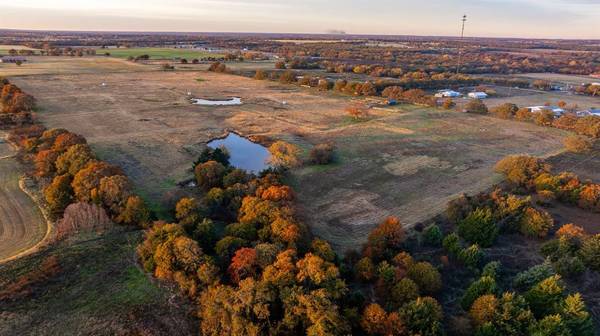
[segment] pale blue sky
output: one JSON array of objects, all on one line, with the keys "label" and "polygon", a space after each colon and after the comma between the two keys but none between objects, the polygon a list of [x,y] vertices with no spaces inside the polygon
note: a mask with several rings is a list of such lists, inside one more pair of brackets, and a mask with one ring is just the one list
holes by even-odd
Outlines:
[{"label": "pale blue sky", "polygon": [[516,36],[521,37],[600,38],[600,0],[424,0],[414,1],[392,0],[140,0],[0,0],[0,28],[29,29],[141,31],[176,31],[279,32],[322,33],[332,30],[342,30],[349,33],[376,34],[443,35],[456,35],[459,28],[459,20],[463,13],[469,14],[467,36]]}]

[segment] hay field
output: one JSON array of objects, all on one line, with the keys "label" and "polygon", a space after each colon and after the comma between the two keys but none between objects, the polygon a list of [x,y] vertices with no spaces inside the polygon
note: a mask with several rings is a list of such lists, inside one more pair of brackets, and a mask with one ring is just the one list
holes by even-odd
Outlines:
[{"label": "hay field", "polygon": [[46,222],[41,213],[38,207],[29,196],[22,191],[19,186],[19,176],[22,170],[19,163],[11,156],[12,152],[8,144],[2,139],[0,139],[0,262],[4,260],[12,257],[33,247],[44,238],[47,229]]},{"label": "hay field", "polygon": [[[442,211],[448,200],[463,192],[478,192],[499,180],[490,170],[496,161],[508,154],[525,153],[544,156],[561,151],[564,132],[534,125],[460,113],[408,106],[373,110],[369,121],[354,122],[343,112],[351,98],[332,93],[319,94],[315,91],[275,83],[201,71],[181,72],[142,72],[12,77],[12,81],[37,98],[41,111],[38,116],[48,127],[66,127],[85,136],[102,158],[123,166],[141,194],[158,210],[165,210],[166,194],[178,189],[175,183],[191,176],[191,163],[207,141],[229,129],[234,129],[244,135],[262,135],[274,139],[283,139],[297,144],[307,152],[313,144],[331,141],[338,147],[338,162],[322,167],[307,167],[295,170],[291,181],[298,193],[304,219],[316,234],[330,240],[341,251],[364,242],[369,231],[385,216],[396,215],[409,226],[426,220]],[[211,107],[190,105],[187,95],[188,91],[198,98],[240,97],[244,104],[240,106]],[[100,81],[107,82],[106,88],[97,86]]]}]

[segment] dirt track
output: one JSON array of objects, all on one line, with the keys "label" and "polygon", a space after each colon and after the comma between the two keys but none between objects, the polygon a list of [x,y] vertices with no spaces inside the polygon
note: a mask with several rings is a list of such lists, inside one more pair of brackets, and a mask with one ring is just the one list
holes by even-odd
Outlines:
[{"label": "dirt track", "polygon": [[47,229],[46,222],[41,213],[38,207],[29,196],[22,191],[19,186],[19,179],[20,167],[18,162],[10,156],[10,150],[9,145],[0,140],[0,257],[0,262],[10,258],[33,247],[44,238]]}]

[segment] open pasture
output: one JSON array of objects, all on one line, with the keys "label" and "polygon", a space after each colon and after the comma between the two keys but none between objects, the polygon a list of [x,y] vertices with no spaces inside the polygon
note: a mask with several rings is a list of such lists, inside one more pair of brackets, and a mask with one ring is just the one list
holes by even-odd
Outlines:
[{"label": "open pasture", "polygon": [[[191,163],[209,140],[232,129],[244,135],[257,135],[294,142],[307,152],[315,143],[332,142],[337,146],[337,162],[327,166],[306,166],[293,171],[292,183],[297,191],[304,218],[315,234],[331,241],[339,251],[357,246],[365,240],[369,231],[385,216],[396,215],[408,226],[425,221],[443,210],[447,201],[463,192],[473,193],[487,188],[500,179],[492,173],[492,165],[507,154],[522,153],[544,156],[562,151],[563,131],[524,123],[408,105],[372,110],[368,121],[353,121],[343,111],[352,98],[332,93],[322,94],[292,86],[203,71],[170,72],[146,71],[147,72],[111,73],[53,74],[9,78],[18,85],[35,96],[41,109],[39,117],[47,127],[66,127],[85,136],[102,159],[121,165],[133,180],[139,192],[158,210],[165,210],[166,195],[177,189],[176,183],[191,176]],[[188,92],[200,99],[240,97],[244,104],[237,106],[199,106],[190,104]]]},{"label": "open pasture", "polygon": [[147,55],[152,59],[162,59],[185,58],[191,61],[193,58],[201,59],[199,58],[211,57],[218,58],[224,56],[221,54],[208,52],[206,51],[190,49],[164,48],[111,48],[107,49],[96,49],[97,54],[110,53],[110,56],[118,58],[122,58],[135,57],[143,55]]}]

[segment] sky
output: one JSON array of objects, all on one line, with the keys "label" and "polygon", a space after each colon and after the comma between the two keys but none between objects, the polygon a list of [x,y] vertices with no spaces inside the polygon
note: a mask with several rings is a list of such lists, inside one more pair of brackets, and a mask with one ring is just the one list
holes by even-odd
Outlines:
[{"label": "sky", "polygon": [[464,13],[469,17],[466,30],[466,36],[600,39],[600,0],[361,0],[125,0],[0,0],[0,28],[54,30],[186,32],[263,32],[286,33],[326,33],[332,31],[343,31],[350,34],[437,35],[447,36],[459,34],[460,28],[460,19]]}]

